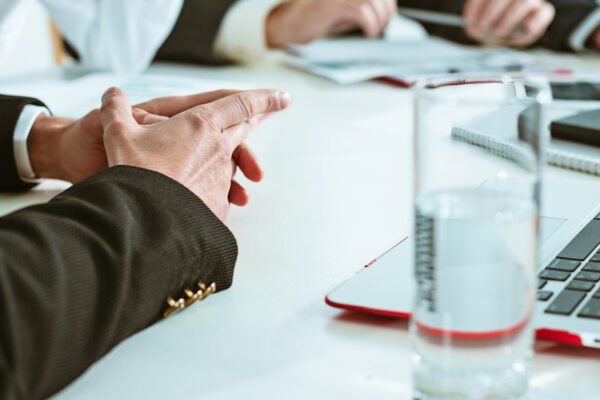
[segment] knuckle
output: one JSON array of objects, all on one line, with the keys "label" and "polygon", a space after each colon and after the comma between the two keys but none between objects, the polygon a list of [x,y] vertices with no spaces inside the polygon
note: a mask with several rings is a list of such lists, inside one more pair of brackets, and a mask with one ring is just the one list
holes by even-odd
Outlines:
[{"label": "knuckle", "polygon": [[202,131],[211,130],[216,130],[215,126],[214,117],[210,111],[204,108],[199,108],[196,112],[192,114],[191,123],[194,130]]},{"label": "knuckle", "polygon": [[240,94],[238,97],[238,103],[241,110],[245,116],[249,116],[254,115],[256,111],[256,107],[252,97],[248,94],[244,93],[245,94]]},{"label": "knuckle", "polygon": [[[279,109],[279,101],[276,97],[274,93],[271,93],[267,96],[266,101],[266,110],[262,110],[262,111],[275,110]],[[253,126],[257,125],[258,124],[258,120],[254,119],[251,121]]]}]

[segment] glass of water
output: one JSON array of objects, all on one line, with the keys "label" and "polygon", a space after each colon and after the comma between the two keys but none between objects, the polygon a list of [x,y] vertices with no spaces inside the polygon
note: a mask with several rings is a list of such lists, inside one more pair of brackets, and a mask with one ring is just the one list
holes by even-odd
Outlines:
[{"label": "glass of water", "polygon": [[415,399],[527,399],[533,336],[531,321],[534,309],[538,247],[541,171],[547,128],[543,122],[545,104],[551,99],[547,83],[537,79],[525,79],[502,76],[464,75],[457,74],[418,82],[415,97],[415,165],[414,242],[416,297],[411,323],[414,394]]}]

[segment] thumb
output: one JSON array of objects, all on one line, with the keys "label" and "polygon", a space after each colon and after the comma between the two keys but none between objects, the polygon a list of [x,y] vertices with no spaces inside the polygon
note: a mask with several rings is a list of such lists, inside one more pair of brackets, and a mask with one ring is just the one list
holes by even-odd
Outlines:
[{"label": "thumb", "polygon": [[135,126],[137,123],[132,114],[132,109],[127,96],[121,89],[114,87],[110,87],[104,94],[102,98],[101,119],[102,124],[105,130],[109,130],[113,127],[115,123],[121,126]]}]

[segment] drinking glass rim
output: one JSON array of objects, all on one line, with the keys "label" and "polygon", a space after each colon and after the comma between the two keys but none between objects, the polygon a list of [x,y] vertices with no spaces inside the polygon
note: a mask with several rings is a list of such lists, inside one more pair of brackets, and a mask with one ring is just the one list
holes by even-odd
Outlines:
[{"label": "drinking glass rim", "polygon": [[[506,84],[525,83],[530,87],[537,89],[535,97],[525,93],[525,96],[515,99],[518,101],[524,101],[535,102],[541,105],[547,105],[553,101],[548,79],[541,75],[513,75],[505,73],[500,74],[496,73],[469,73],[460,72],[456,73],[446,74],[425,78],[417,80],[413,88],[415,95],[415,101],[419,99],[434,99],[439,97],[435,90],[455,86],[495,83]],[[473,99],[460,98],[456,93],[450,96],[455,102],[466,105],[471,104],[483,105],[491,103],[497,104],[497,100]]]}]

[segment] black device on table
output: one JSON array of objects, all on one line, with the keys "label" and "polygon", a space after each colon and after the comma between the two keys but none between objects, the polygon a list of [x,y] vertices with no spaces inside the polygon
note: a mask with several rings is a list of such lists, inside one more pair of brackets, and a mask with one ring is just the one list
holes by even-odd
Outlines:
[{"label": "black device on table", "polygon": [[551,134],[553,138],[575,142],[600,147],[600,109],[595,110],[585,111],[568,117],[553,121],[550,126]]},{"label": "black device on table", "polygon": [[572,100],[595,101],[600,101],[600,83],[579,81],[574,82],[552,82],[551,85],[554,100]]}]

